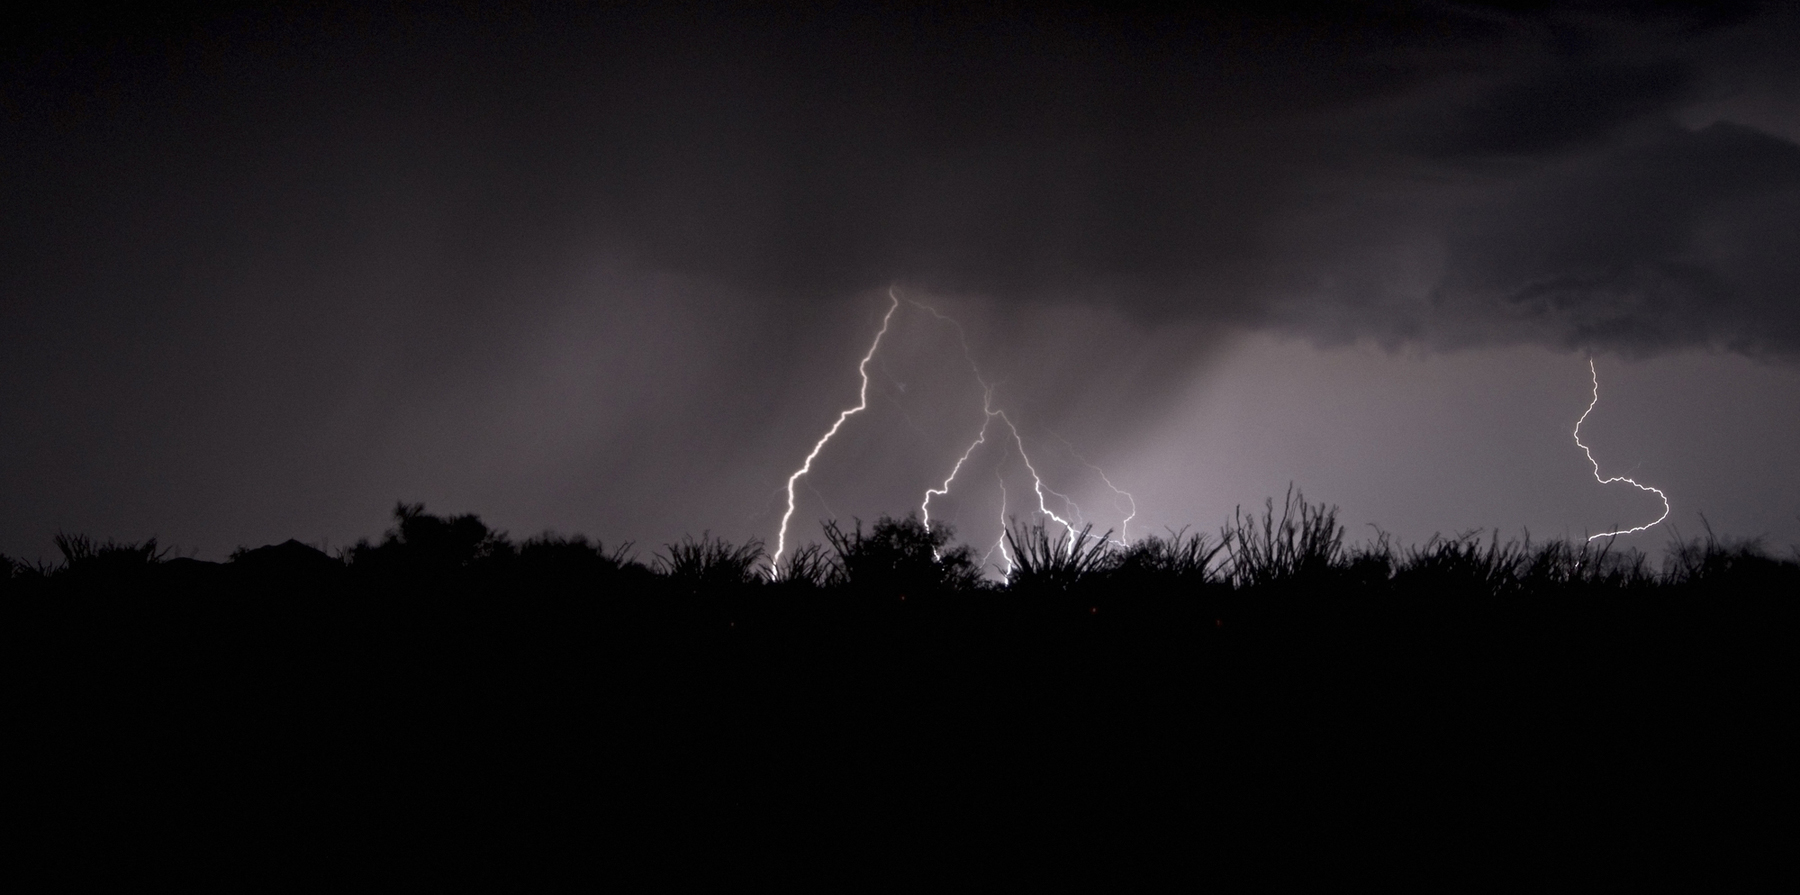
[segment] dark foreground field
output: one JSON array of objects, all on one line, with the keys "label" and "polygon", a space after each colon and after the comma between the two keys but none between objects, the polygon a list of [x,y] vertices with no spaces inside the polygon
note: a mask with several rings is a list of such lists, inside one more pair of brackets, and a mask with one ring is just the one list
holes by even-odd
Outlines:
[{"label": "dark foreground field", "polygon": [[934,874],[985,887],[1042,870],[1095,872],[1110,885],[1147,885],[1172,867],[1203,881],[1251,861],[1261,882],[1292,873],[1374,874],[1413,888],[1594,888],[1649,874],[1663,883],[1792,877],[1796,682],[1793,654],[1800,565],[1711,541],[1672,549],[1664,565],[1597,548],[1449,540],[1410,550],[1346,547],[1330,512],[1292,502],[1206,538],[1166,538],[1121,551],[1017,531],[1019,565],[1008,587],[980,583],[970,557],[909,520],[827,532],[831,549],[806,554],[781,582],[764,582],[757,550],[704,541],[669,546],[649,568],[579,540],[497,538],[472,517],[445,519],[403,506],[395,531],[334,558],[292,542],[213,564],[158,558],[155,548],[64,539],[60,566],[11,568],[2,580],[11,766],[23,844],[75,845],[82,856],[62,868],[71,882],[96,872],[249,882],[321,873],[347,881],[432,882],[479,868],[527,881],[576,865],[592,882],[624,873],[782,875],[845,869],[843,880],[866,884]]}]

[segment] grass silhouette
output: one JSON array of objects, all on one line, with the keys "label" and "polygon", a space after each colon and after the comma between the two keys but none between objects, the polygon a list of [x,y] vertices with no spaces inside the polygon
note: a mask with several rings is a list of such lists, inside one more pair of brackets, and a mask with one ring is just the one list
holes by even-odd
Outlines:
[{"label": "grass silhouette", "polygon": [[928,529],[915,516],[879,518],[866,532],[862,521],[821,523],[826,543],[800,546],[769,576],[765,546],[755,538],[741,546],[709,534],[664,545],[647,565],[635,558],[630,542],[610,550],[584,537],[546,533],[516,543],[472,514],[437,517],[418,504],[396,504],[393,527],[378,541],[360,540],[334,557],[297,542],[236,551],[225,564],[176,559],[154,539],[139,543],[99,541],[85,535],[60,533],[54,537],[62,562],[30,564],[0,555],[0,579],[11,594],[102,592],[115,586],[154,591],[170,580],[166,567],[217,569],[216,583],[249,583],[302,569],[341,571],[343,588],[377,586],[403,592],[422,586],[514,593],[553,582],[683,593],[730,590],[767,594],[814,592],[861,594],[994,592],[1024,596],[1052,593],[1335,593],[1440,594],[1492,598],[1541,596],[1564,592],[1636,594],[1786,585],[1800,575],[1800,562],[1771,556],[1758,541],[1727,541],[1708,528],[1701,538],[1671,540],[1660,570],[1641,551],[1617,549],[1613,541],[1500,541],[1498,535],[1436,536],[1421,545],[1397,548],[1384,533],[1365,544],[1347,545],[1336,507],[1310,503],[1292,487],[1279,506],[1270,498],[1260,514],[1237,509],[1215,538],[1183,531],[1124,544],[1086,527],[1053,535],[1044,524],[1011,523],[1004,536],[1012,566],[1002,581],[983,580],[972,546],[953,543],[954,530],[941,523]]},{"label": "grass silhouette", "polygon": [[1054,539],[1050,538],[1043,522],[1023,527],[1015,519],[1004,534],[1011,553],[1011,565],[1006,582],[1007,587],[1028,593],[1068,591],[1081,585],[1084,579],[1091,582],[1099,575],[1112,569],[1117,557],[1110,549],[1110,531],[1098,537],[1092,536],[1092,525],[1087,525],[1079,532],[1064,531]]},{"label": "grass silhouette", "polygon": [[688,538],[679,543],[667,545],[656,557],[656,570],[672,581],[691,588],[734,588],[755,584],[761,578],[760,567],[767,555],[761,542],[753,540],[739,547],[704,533],[699,540]]}]

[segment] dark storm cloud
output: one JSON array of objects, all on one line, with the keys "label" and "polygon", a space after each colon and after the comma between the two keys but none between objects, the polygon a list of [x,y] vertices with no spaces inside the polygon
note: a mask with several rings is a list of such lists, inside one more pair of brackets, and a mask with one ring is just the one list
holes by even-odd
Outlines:
[{"label": "dark storm cloud", "polygon": [[1645,141],[1537,174],[1460,224],[1449,240],[1448,276],[1436,291],[1439,315],[1483,323],[1516,339],[1535,338],[1570,347],[1606,346],[1647,353],[1704,343],[1752,354],[1793,354],[1800,349],[1800,321],[1796,321],[1796,237],[1800,235],[1800,147],[1744,127],[1719,122],[1698,131],[1672,129]]},{"label": "dark storm cloud", "polygon": [[[1768,232],[1787,217],[1791,145],[1741,128],[1680,129],[1670,116],[1705,92],[1733,33],[1793,29],[1750,6],[1696,13],[1675,5],[1325,5],[1246,15],[995,8],[979,15],[922,7],[646,12],[573,19],[544,14],[475,19],[452,13],[242,15],[57,30],[47,50],[16,54],[6,104],[25,150],[11,191],[26,244],[70,204],[100,220],[162,201],[158,215],[210,217],[227,244],[199,265],[242,259],[230,240],[247,225],[275,240],[358,251],[332,236],[371,219],[431,235],[443,256],[437,302],[479,306],[516,271],[601,242],[644,268],[702,277],[795,309],[892,281],[1019,302],[1106,301],[1150,323],[1179,317],[1291,327],[1320,336],[1477,342],[1487,337],[1652,350],[1702,342],[1781,354],[1800,347],[1780,316],[1791,243]],[[191,250],[136,235],[111,251],[142,267]],[[1419,252],[1440,257],[1431,281],[1393,282],[1382,267]],[[60,231],[13,268],[30,268],[87,236]],[[69,145],[109,159],[61,169]]]},{"label": "dark storm cloud", "polygon": [[1626,64],[1560,59],[1554,64],[1482,90],[1466,102],[1455,104],[1426,141],[1435,156],[1448,159],[1489,156],[1538,156],[1563,152],[1602,140],[1619,128],[1639,118],[1664,111],[1690,84],[1688,72],[1670,60]]}]

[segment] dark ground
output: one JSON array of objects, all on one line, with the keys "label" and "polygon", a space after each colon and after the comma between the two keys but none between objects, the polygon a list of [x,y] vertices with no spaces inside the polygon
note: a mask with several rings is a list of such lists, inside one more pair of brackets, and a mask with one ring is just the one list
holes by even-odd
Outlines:
[{"label": "dark ground", "polygon": [[885,579],[777,585],[709,580],[608,561],[596,547],[455,562],[400,550],[395,536],[339,562],[295,543],[238,555],[232,563],[78,561],[9,578],[2,599],[14,781],[33,797],[13,802],[28,838],[83,851],[64,871],[246,883],[276,873],[410,882],[496,871],[519,881],[576,867],[594,881],[642,871],[662,880],[698,873],[809,874],[846,866],[841,883],[939,876],[984,885],[1047,869],[1148,886],[1175,868],[1198,882],[1251,862],[1254,882],[1313,872],[1438,888],[1595,887],[1646,874],[1660,882],[1792,877],[1796,565],[1715,549],[1713,571],[1609,586],[1573,581],[1537,593],[1337,567],[1263,584],[1098,575],[1064,588],[901,591]]}]

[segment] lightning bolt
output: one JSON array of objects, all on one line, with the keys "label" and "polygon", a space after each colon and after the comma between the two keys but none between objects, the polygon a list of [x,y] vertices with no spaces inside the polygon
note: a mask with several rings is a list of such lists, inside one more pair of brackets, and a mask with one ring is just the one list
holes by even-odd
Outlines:
[{"label": "lightning bolt", "polygon": [[868,367],[889,327],[890,322],[900,303],[895,291],[890,287],[889,294],[892,303],[884,316],[880,327],[858,366],[861,383],[858,403],[853,407],[843,410],[829,429],[815,444],[799,468],[788,477],[786,486],[787,506],[779,527],[776,550],[771,557],[769,572],[771,579],[779,575],[779,561],[785,550],[785,534],[795,510],[795,486],[800,478],[810,472],[811,465],[825,446],[837,433],[848,419],[867,408],[869,379]]},{"label": "lightning bolt", "polygon": [[949,486],[963,462],[985,439],[988,427],[996,417],[1007,425],[1022,461],[1032,478],[1040,513],[1061,525],[1072,535],[1069,549],[1073,550],[1078,533],[1072,523],[1050,510],[1045,499],[1046,491],[1062,499],[1068,508],[1074,505],[1067,497],[1047,488],[1031,460],[1016,426],[1003,410],[995,409],[992,404],[994,386],[986,380],[974,358],[963,326],[955,319],[943,314],[930,305],[909,299],[909,303],[930,313],[937,319],[954,327],[964,354],[976,381],[983,388],[985,416],[982,427],[976,438],[965,451],[941,489],[927,489],[922,507],[928,504],[934,494],[941,496],[948,493]]},{"label": "lightning bolt", "polygon": [[[1073,550],[1081,536],[1074,523],[1049,508],[1049,496],[1060,500],[1069,514],[1081,519],[1081,509],[1071,498],[1047,486],[1026,449],[1022,434],[1008,415],[994,405],[995,385],[987,381],[975,360],[962,323],[921,302],[909,298],[908,302],[954,327],[972,373],[983,394],[983,424],[939,486],[927,488],[920,504],[921,515],[927,531],[931,525],[931,499],[948,495],[953,484],[976,451],[985,445],[995,419],[1004,423],[1012,439],[995,472],[1001,491],[1001,536],[983,558],[984,564],[998,549],[1010,573],[1014,561],[1004,546],[1008,497],[1002,468],[1014,448],[1032,480],[1040,515],[1060,525],[1071,535],[1068,549]],[[895,287],[887,291],[891,302],[872,341],[858,364],[860,383],[858,403],[841,411],[829,429],[817,440],[801,464],[786,480],[787,505],[778,530],[775,550],[770,558],[769,578],[779,577],[779,562],[786,550],[786,534],[796,508],[796,485],[810,472],[813,463],[850,417],[868,409],[869,369],[901,303]],[[1076,457],[1096,471],[1115,495],[1125,497],[1131,508],[1124,525],[1136,516],[1135,497],[1113,485],[1102,470],[1076,453]],[[902,407],[901,415],[916,429]],[[892,378],[883,361],[883,372]]]},{"label": "lightning bolt", "polygon": [[1007,503],[1008,497],[1004,477],[996,467],[995,473],[1001,496],[1000,519],[1000,534],[995,543],[984,555],[981,563],[985,565],[997,549],[1007,564],[1002,573],[1003,577],[1008,577],[1013,569],[1013,562],[1005,547],[1005,536],[1007,521]]},{"label": "lightning bolt", "polygon": [[1069,550],[1073,550],[1076,543],[1079,539],[1079,534],[1072,523],[1050,510],[1045,501],[1045,491],[1060,497],[1067,503],[1068,499],[1048,488],[1044,485],[1042,479],[1025,450],[1022,438],[1016,426],[1004,413],[1000,411],[999,416],[1011,432],[1022,461],[1032,478],[1034,491],[1038,499],[1039,512],[1063,526],[1070,534]]},{"label": "lightning bolt", "polygon": [[984,422],[975,439],[965,450],[955,463],[950,473],[939,488],[928,488],[921,504],[921,513],[925,529],[930,530],[930,504],[932,497],[948,495],[951,485],[963,466],[979,446],[984,445],[989,426],[998,413],[991,409],[991,388],[984,390]]},{"label": "lightning bolt", "polygon": [[1123,496],[1129,504],[1129,512],[1123,519],[1121,525],[1120,546],[1129,545],[1129,523],[1138,514],[1134,496],[1129,492],[1122,490],[1112,483],[1104,471],[1099,466],[1088,464],[1100,477],[1105,485],[1118,496]]},{"label": "lightning bolt", "polygon": [[1581,426],[1598,403],[1598,379],[1594,361],[1590,358],[1590,371],[1593,383],[1593,397],[1587,408],[1578,420],[1574,429],[1574,441],[1582,449],[1592,465],[1594,477],[1602,485],[1618,482],[1624,482],[1643,491],[1656,494],[1663,502],[1663,514],[1656,519],[1644,525],[1617,531],[1613,531],[1592,535],[1586,540],[1590,541],[1604,537],[1610,537],[1641,532],[1662,522],[1670,513],[1670,505],[1666,494],[1659,489],[1642,484],[1626,476],[1602,477],[1599,465],[1588,446],[1581,441],[1579,433]]},{"label": "lightning bolt", "polygon": [[1115,509],[1119,509],[1117,498],[1122,497],[1128,502],[1129,510],[1122,521],[1120,539],[1112,542],[1121,547],[1129,546],[1129,523],[1137,514],[1135,498],[1131,493],[1123,490],[1114,485],[1103,469],[1086,458],[1067,439],[1052,431],[1052,435],[1062,442],[1071,455],[1099,475],[1102,481],[1115,495]]},{"label": "lightning bolt", "polygon": [[1073,524],[1078,525],[1084,525],[1086,521],[1085,513],[1080,505],[1069,496],[1046,486],[1042,486],[1042,491],[1059,500],[1063,503],[1065,510],[1072,518]]}]

